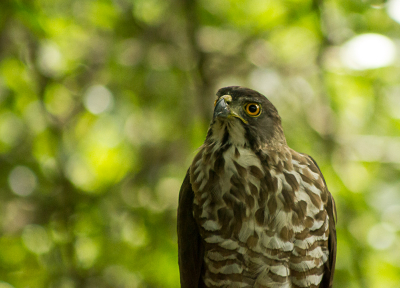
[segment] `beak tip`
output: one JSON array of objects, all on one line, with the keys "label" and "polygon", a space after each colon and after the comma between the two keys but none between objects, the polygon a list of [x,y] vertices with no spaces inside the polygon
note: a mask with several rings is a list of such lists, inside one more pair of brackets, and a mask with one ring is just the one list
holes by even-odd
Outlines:
[{"label": "beak tip", "polygon": [[223,117],[225,118],[229,116],[230,115],[230,111],[229,107],[225,101],[224,99],[220,99],[216,104],[214,111],[214,115],[213,116],[214,118],[219,117]]}]

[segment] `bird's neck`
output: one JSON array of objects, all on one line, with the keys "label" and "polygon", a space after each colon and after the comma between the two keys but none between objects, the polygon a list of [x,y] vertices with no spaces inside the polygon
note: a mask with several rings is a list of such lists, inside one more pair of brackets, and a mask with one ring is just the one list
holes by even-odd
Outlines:
[{"label": "bird's neck", "polygon": [[230,121],[216,121],[211,126],[208,131],[205,143],[206,147],[207,146],[211,145],[217,148],[225,146],[234,146],[242,148],[250,147],[250,143],[246,136],[246,130],[242,125],[238,125]]}]

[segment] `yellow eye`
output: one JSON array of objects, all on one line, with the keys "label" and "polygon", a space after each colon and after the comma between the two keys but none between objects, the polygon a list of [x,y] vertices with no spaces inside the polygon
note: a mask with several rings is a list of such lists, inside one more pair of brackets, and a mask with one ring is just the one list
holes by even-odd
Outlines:
[{"label": "yellow eye", "polygon": [[245,112],[250,116],[255,117],[259,116],[261,110],[259,104],[255,103],[246,103],[244,107]]}]

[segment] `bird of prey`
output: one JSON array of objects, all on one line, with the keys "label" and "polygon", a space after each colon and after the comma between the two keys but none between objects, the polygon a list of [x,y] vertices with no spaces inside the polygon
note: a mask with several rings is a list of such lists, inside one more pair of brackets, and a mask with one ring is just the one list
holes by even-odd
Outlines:
[{"label": "bird of prey", "polygon": [[267,288],[290,287],[327,288],[332,286],[336,255],[336,212],[334,200],[327,188],[324,178],[316,162],[309,156],[295,151],[288,147],[277,110],[265,96],[251,89],[237,86],[220,88],[217,94],[213,117],[204,143],[200,148],[189,169],[180,191],[178,213],[178,246],[181,288],[214,287],[223,287],[244,288],[248,287]]}]

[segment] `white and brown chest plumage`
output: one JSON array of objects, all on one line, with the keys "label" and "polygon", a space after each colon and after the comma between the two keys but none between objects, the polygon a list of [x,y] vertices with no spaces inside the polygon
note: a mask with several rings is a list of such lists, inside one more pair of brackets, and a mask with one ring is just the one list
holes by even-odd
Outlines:
[{"label": "white and brown chest plumage", "polygon": [[311,159],[283,145],[279,151],[266,149],[255,152],[244,143],[236,143],[232,141],[216,141],[209,145],[204,145],[193,161],[190,171],[190,180],[194,194],[194,216],[205,246],[204,257],[205,268],[203,278],[206,287],[318,287],[324,272],[324,265],[328,259],[329,217],[325,208],[328,197],[324,182],[317,168]]},{"label": "white and brown chest plumage", "polygon": [[287,146],[278,112],[271,102],[258,92],[244,87],[233,86],[221,88],[217,93],[213,117],[204,144],[194,159],[181,187],[178,210],[178,252],[181,288],[230,287],[256,288],[267,287],[279,288],[283,287],[332,288],[336,248],[335,213],[334,200],[328,190],[322,175],[317,165],[311,157],[294,151]]}]

